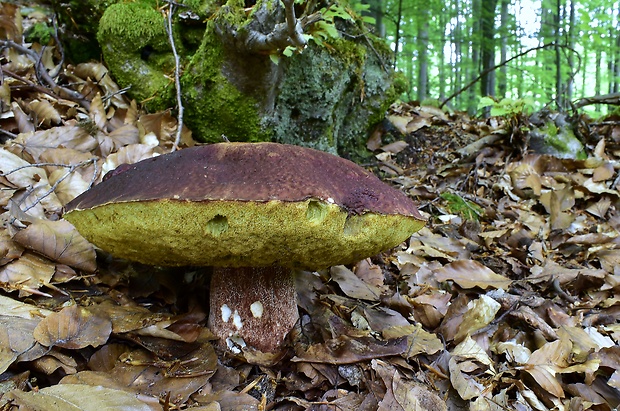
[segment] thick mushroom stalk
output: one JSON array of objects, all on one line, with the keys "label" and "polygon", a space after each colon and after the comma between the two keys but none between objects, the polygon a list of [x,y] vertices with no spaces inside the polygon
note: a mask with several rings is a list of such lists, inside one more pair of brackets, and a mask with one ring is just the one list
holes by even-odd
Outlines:
[{"label": "thick mushroom stalk", "polygon": [[290,269],[277,266],[272,267],[242,268],[215,268],[212,276],[210,300],[209,327],[214,334],[220,338],[222,344],[236,354],[248,347],[267,353],[277,352],[289,332],[294,326],[298,318],[295,287]]},{"label": "thick mushroom stalk", "polygon": [[348,160],[317,150],[273,143],[221,143],[186,149],[139,162],[115,173],[68,204],[65,216],[85,238],[112,255],[152,265],[177,266],[186,265],[215,267],[211,293],[210,327],[231,350],[239,351],[244,346],[267,352],[276,351],[297,320],[296,296],[289,269],[319,270],[333,265],[353,263],[399,244],[425,224],[412,201],[401,192],[384,184],[375,176]]}]

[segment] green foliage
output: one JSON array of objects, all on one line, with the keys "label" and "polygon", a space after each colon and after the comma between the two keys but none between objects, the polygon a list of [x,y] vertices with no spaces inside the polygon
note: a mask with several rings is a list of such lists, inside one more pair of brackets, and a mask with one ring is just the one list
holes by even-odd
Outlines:
[{"label": "green foliage", "polygon": [[31,27],[25,34],[25,40],[30,43],[37,42],[42,45],[47,45],[50,41],[54,32],[54,28],[49,26],[43,22],[38,22]]},{"label": "green foliage", "polygon": [[484,213],[484,209],[473,202],[467,200],[456,194],[445,192],[440,194],[440,196],[445,202],[445,207],[450,213],[459,215],[466,220],[478,220]]},{"label": "green foliage", "polygon": [[530,98],[523,98],[514,100],[507,98],[497,101],[490,97],[482,97],[479,102],[477,109],[479,109],[491,106],[490,112],[491,116],[503,116],[526,115],[530,114],[534,111],[535,105],[535,101]]}]

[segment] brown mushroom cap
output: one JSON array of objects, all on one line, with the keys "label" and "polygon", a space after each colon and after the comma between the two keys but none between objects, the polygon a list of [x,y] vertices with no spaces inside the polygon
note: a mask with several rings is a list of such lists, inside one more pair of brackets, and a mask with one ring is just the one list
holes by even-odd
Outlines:
[{"label": "brown mushroom cap", "polygon": [[206,265],[240,267],[279,265],[296,268],[317,269],[333,265],[350,263],[397,245],[423,226],[424,221],[411,200],[401,192],[386,185],[373,175],[350,161],[317,150],[273,143],[221,143],[187,149],[141,161],[112,176],[68,203],[65,216],[87,239],[113,255],[149,264],[166,265]]}]

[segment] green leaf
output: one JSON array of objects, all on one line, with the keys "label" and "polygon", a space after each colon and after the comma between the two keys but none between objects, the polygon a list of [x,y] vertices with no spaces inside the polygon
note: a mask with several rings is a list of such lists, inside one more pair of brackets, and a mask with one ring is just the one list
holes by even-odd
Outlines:
[{"label": "green leaf", "polygon": [[496,103],[492,98],[488,97],[482,97],[479,102],[477,108],[478,110],[485,107],[495,105]]}]

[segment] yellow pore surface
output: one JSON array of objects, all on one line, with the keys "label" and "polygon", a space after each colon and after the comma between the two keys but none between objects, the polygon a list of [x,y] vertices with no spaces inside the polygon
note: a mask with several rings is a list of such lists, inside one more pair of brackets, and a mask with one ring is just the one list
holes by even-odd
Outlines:
[{"label": "yellow pore surface", "polygon": [[241,267],[277,265],[293,268],[316,270],[334,265],[352,263],[398,245],[423,226],[424,222],[412,217],[368,213],[361,215],[350,215],[335,204],[311,199],[300,202],[283,202],[279,201],[257,202],[223,201],[192,202],[168,200],[116,203],[108,204],[84,210],[73,210],[65,214],[65,219],[71,222],[84,237],[97,246],[117,257],[152,265],[179,266],[184,265]]}]

